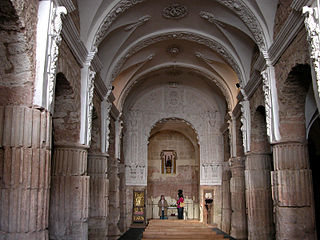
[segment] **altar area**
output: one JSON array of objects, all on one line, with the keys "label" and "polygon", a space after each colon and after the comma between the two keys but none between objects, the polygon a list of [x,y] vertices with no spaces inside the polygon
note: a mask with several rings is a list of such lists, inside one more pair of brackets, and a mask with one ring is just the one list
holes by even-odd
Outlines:
[{"label": "altar area", "polygon": [[[184,213],[183,215],[185,220],[192,219],[199,220],[200,218],[199,203],[194,203],[192,199],[185,198],[185,201],[186,205],[184,208]],[[160,218],[159,213],[158,200],[159,202],[160,197],[158,198],[154,198],[148,199],[146,207],[146,215],[148,220],[151,219],[158,219]],[[178,217],[178,211],[176,205],[176,200],[169,197],[165,197],[169,205],[168,210],[168,216],[167,214],[168,219],[177,219]]]}]

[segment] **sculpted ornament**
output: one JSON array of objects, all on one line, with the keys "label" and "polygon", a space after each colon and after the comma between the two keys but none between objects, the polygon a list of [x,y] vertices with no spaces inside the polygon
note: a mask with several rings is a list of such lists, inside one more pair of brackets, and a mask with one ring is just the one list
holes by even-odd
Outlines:
[{"label": "sculpted ornament", "polygon": [[271,121],[272,117],[271,100],[271,94],[270,83],[268,73],[268,68],[261,73],[263,80],[263,89],[265,102],[266,120],[267,130],[267,134],[271,140],[272,133],[271,135]]},{"label": "sculpted ornament", "polygon": [[265,37],[260,24],[258,20],[255,16],[253,12],[248,8],[244,0],[236,0],[238,1],[230,0],[215,0],[218,2],[234,11],[242,20],[248,27],[252,33],[255,39],[257,45],[258,45],[261,52],[265,52],[267,49]]},{"label": "sculpted ornament", "polygon": [[100,25],[96,34],[93,42],[92,51],[97,52],[97,49],[99,45],[103,39],[106,33],[113,22],[117,17],[131,7],[136,5],[137,4],[144,2],[146,0],[122,0],[117,4],[116,4],[112,10],[108,13]]},{"label": "sculpted ornament", "polygon": [[208,12],[202,11],[199,13],[200,17],[201,17],[211,23],[213,23],[223,28],[226,26],[220,21],[215,18],[213,14]]},{"label": "sculpted ornament", "polygon": [[320,30],[319,21],[318,10],[317,8],[307,7],[307,6],[303,8],[303,13],[305,17],[304,23],[307,31],[308,35],[309,48],[310,56],[315,73],[318,91],[318,95],[320,98],[320,47],[319,36]]},{"label": "sculpted ornament", "polygon": [[58,61],[59,48],[61,41],[62,19],[62,15],[68,14],[67,13],[67,11],[65,7],[60,6],[53,9],[52,16],[53,16],[50,25],[51,47],[48,54],[48,65],[49,63],[48,70],[49,68],[48,75],[48,108],[49,110],[53,110],[53,102],[54,100],[53,95],[54,97],[56,67],[57,59]]},{"label": "sculpted ornament", "polygon": [[185,6],[178,4],[173,4],[163,9],[162,16],[166,18],[173,19],[178,19],[182,18],[187,15],[187,8]]},{"label": "sculpted ornament", "polygon": [[251,132],[250,119],[251,121],[250,112],[250,108],[249,101],[246,99],[240,102],[241,106],[241,113],[242,111],[241,117],[241,121],[242,125],[241,128],[243,140],[243,145],[245,153],[246,152],[250,151],[250,140]]},{"label": "sculpted ornament", "polygon": [[146,15],[146,16],[141,17],[138,21],[127,25],[124,30],[127,31],[135,30],[138,27],[142,25],[151,19],[151,16],[150,15]]},{"label": "sculpted ornament", "polygon": [[89,145],[91,141],[92,123],[92,118],[93,102],[94,84],[94,80],[96,72],[89,69],[88,89],[88,125],[88,141]]}]

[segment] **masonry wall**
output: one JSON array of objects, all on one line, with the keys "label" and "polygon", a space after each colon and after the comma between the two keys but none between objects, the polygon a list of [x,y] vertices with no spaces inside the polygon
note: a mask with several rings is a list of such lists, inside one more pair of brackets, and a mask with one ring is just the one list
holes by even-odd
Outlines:
[{"label": "masonry wall", "polygon": [[[198,202],[199,196],[199,164],[195,149],[189,140],[185,136],[180,133],[172,131],[163,131],[151,137],[148,149],[148,181],[147,194],[148,198],[155,198],[160,199],[160,195],[164,195],[171,198],[176,199],[178,189],[182,189],[185,197]],[[177,166],[176,170],[176,174],[171,174],[161,173],[161,159],[160,155],[162,150],[174,150],[177,154],[177,158],[176,162]]]}]

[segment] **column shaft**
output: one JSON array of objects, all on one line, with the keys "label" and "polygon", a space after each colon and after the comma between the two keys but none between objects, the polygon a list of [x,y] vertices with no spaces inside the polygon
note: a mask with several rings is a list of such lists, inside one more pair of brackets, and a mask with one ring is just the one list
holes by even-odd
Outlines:
[{"label": "column shaft", "polygon": [[309,168],[307,145],[308,144],[295,142],[287,142],[283,143],[279,143],[273,146],[274,170],[272,174],[273,197],[276,214],[276,229],[277,239],[315,239],[315,221],[313,201],[312,180],[311,170]]},{"label": "column shaft", "polygon": [[247,224],[246,213],[245,190],[244,167],[244,157],[230,158],[230,166],[232,177],[230,181],[231,203],[232,212],[231,217],[231,235],[237,239],[247,239]]},{"label": "column shaft", "polygon": [[88,224],[89,188],[89,176],[86,176],[87,170],[87,147],[81,146],[55,146],[53,158],[52,183],[50,202],[50,218],[49,227],[50,239],[69,240],[86,240],[88,237]]},{"label": "column shaft", "polygon": [[271,182],[271,156],[267,154],[251,154],[246,156],[246,168],[245,172],[246,194],[246,200],[248,212],[248,239],[257,239],[266,240],[273,239],[274,230],[273,227],[273,209],[272,205]]},{"label": "column shaft", "polygon": [[0,107],[0,239],[14,240],[15,239],[23,240],[32,239],[48,239],[48,226],[49,192],[51,157],[50,142],[51,116],[48,112],[22,106],[7,106],[5,107]]}]

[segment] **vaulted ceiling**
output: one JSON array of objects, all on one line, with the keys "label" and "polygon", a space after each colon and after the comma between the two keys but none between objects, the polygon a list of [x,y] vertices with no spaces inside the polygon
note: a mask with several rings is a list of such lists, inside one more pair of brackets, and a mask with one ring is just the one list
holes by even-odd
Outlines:
[{"label": "vaulted ceiling", "polygon": [[238,90],[235,84],[239,82],[243,86],[249,80],[253,56],[259,49],[264,55],[268,47],[272,44],[274,21],[278,0],[191,0],[182,0],[178,1],[168,0],[90,0],[78,0],[80,19],[81,39],[90,51],[97,51],[103,66],[100,75],[108,87],[115,86],[114,93],[117,103],[121,103],[120,99],[129,88],[141,81],[148,81],[145,77],[154,72],[165,70],[173,72],[171,79],[174,78],[176,69],[183,71],[193,71],[210,80],[214,80],[222,93],[231,99],[231,109],[235,104]]}]

